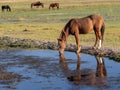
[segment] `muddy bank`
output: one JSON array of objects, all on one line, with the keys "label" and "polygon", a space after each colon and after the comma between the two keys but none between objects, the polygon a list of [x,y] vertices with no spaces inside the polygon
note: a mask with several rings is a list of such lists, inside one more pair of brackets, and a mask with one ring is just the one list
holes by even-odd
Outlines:
[{"label": "muddy bank", "polygon": [[[23,48],[31,48],[46,49],[57,50],[58,48],[57,42],[37,41],[38,40],[24,39],[15,38],[5,37],[0,37],[0,46],[1,48],[6,47],[10,48],[8,47],[18,48],[16,47]],[[105,48],[105,47],[100,50],[97,50],[93,49],[89,46],[82,46],[82,48],[81,52],[84,53],[85,53],[98,56],[110,57],[108,58],[113,59],[119,62],[120,62],[120,51],[119,49],[115,50],[110,48]],[[76,45],[68,44],[66,50],[68,51],[72,51],[73,53],[76,49]]]},{"label": "muddy bank", "polygon": [[1,64],[0,67],[0,84],[3,85],[4,89],[5,88],[15,89],[14,85],[15,83],[19,83],[21,79],[21,75],[13,73],[14,72],[8,72],[5,70],[7,66],[7,65],[2,66]]}]

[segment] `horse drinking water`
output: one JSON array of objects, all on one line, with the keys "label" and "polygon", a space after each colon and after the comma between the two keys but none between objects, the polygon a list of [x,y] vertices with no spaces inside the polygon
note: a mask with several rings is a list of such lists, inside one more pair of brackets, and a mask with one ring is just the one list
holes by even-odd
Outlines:
[{"label": "horse drinking water", "polygon": [[[89,33],[94,30],[94,31],[96,38],[94,46],[94,48],[96,48],[100,49],[103,41],[103,38],[105,27],[104,21],[102,16],[96,15],[89,15],[89,16],[81,18],[76,18],[72,19],[69,21],[68,22],[65,26],[63,30],[61,32],[60,36],[58,40],[59,52],[61,54],[63,53],[65,48],[66,48],[66,44],[67,38],[69,35],[74,35],[75,37],[76,42],[77,46],[77,53],[79,53],[81,49],[80,45],[80,41],[79,34],[85,34]],[[99,45],[98,43],[99,40]]]}]

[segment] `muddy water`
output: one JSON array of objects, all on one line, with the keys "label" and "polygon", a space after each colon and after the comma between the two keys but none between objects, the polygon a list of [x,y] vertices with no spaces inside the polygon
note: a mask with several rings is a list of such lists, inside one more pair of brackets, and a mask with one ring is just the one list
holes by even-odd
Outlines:
[{"label": "muddy water", "polygon": [[114,90],[119,90],[120,88],[120,63],[114,61],[107,58],[101,57],[97,57],[85,54],[76,55],[75,53],[71,52],[65,52],[64,55],[59,56],[58,51],[46,50],[0,50],[0,90],[14,90],[12,89],[21,90]]}]

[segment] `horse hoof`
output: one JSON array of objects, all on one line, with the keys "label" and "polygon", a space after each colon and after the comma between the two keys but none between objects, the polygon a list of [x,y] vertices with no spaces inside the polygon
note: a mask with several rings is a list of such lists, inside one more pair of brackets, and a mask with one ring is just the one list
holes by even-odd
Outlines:
[{"label": "horse hoof", "polygon": [[79,54],[80,52],[81,51],[76,51],[76,54]]},{"label": "horse hoof", "polygon": [[93,47],[94,50],[98,49],[96,48],[98,47]]},{"label": "horse hoof", "polygon": [[98,47],[99,51],[101,48],[102,47]]}]

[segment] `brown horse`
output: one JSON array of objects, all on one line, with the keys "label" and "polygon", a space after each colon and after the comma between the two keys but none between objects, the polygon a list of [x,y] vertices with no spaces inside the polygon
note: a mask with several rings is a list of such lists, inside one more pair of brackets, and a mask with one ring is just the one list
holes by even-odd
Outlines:
[{"label": "brown horse", "polygon": [[51,3],[49,6],[49,11],[52,7],[53,10],[56,6],[57,9],[59,9],[59,3]]},{"label": "brown horse", "polygon": [[32,3],[31,4],[31,8],[33,8],[33,6],[36,6],[37,9],[40,5],[43,9],[44,5],[44,4],[39,1],[36,2]]},{"label": "brown horse", "polygon": [[[58,40],[59,49],[59,53],[61,54],[63,53],[65,48],[66,48],[66,44],[67,38],[70,34],[75,36],[77,47],[77,53],[79,53],[81,49],[80,45],[80,41],[79,34],[85,34],[89,33],[94,30],[96,38],[95,45],[94,43],[94,48],[96,48],[100,49],[103,41],[103,37],[105,28],[103,17],[98,15],[89,15],[89,16],[82,18],[76,19],[72,19],[66,24],[64,28],[61,32],[60,36]],[[99,45],[98,43],[99,40]]]}]

